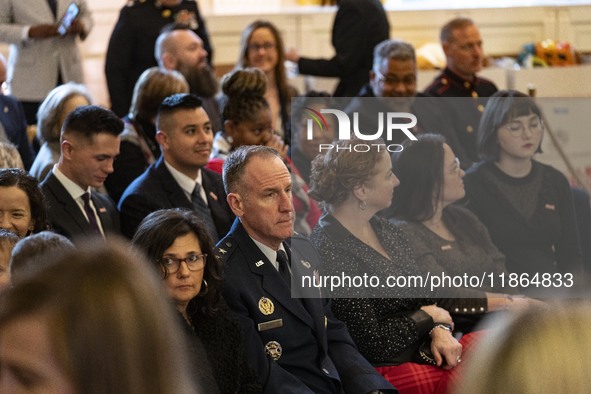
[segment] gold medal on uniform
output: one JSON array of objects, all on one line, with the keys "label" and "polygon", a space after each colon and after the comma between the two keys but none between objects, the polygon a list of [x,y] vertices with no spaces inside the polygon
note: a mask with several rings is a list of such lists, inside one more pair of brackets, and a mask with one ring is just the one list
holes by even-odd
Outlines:
[{"label": "gold medal on uniform", "polygon": [[274,306],[273,302],[269,299],[265,297],[261,297],[258,303],[259,309],[263,315],[271,315],[274,311]]},{"label": "gold medal on uniform", "polygon": [[282,348],[280,344],[278,342],[274,341],[269,341],[265,346],[265,350],[266,354],[270,357],[275,361],[276,361],[281,357],[282,353]]}]

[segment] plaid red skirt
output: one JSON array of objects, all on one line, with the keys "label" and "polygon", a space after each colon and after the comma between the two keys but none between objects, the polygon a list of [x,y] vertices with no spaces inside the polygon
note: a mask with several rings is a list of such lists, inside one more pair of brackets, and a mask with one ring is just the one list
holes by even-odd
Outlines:
[{"label": "plaid red skirt", "polygon": [[443,394],[450,393],[458,383],[461,377],[463,368],[466,364],[470,356],[470,350],[477,342],[483,331],[476,331],[463,336],[460,341],[463,347],[462,352],[462,363],[457,367],[450,370],[446,370],[435,366],[412,363],[406,363],[395,366],[390,366],[376,367],[376,370],[398,389],[400,394]]}]

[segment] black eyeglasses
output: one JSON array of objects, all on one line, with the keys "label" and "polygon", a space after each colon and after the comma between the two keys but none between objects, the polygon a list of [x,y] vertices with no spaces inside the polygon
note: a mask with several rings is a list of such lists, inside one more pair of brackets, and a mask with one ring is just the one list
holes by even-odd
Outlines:
[{"label": "black eyeglasses", "polygon": [[206,262],[207,254],[189,254],[183,259],[169,256],[165,256],[160,259],[159,262],[165,270],[165,274],[173,274],[179,271],[182,262],[186,263],[187,266],[190,271],[199,271],[205,268]]},{"label": "black eyeglasses", "polygon": [[416,77],[413,75],[408,75],[401,78],[396,77],[398,76],[389,75],[385,75],[380,71],[376,68],[372,69],[376,75],[381,82],[388,85],[397,85],[401,83],[405,86],[411,86],[416,84]]}]

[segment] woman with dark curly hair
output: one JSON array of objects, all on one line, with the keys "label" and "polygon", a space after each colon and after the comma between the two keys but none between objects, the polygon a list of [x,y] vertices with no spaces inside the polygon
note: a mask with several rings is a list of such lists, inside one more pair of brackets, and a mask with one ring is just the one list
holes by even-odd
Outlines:
[{"label": "woman with dark curly hair", "polygon": [[[222,265],[213,252],[214,244],[204,225],[192,211],[180,209],[164,209],[152,213],[145,218],[139,226],[131,242],[146,254],[148,259],[161,274],[168,294],[176,306],[185,323],[189,347],[193,357],[194,369],[206,393],[257,393],[262,391],[254,373],[246,363],[239,324],[234,321],[221,296],[222,274]],[[203,363],[204,356],[210,363]]]},{"label": "woman with dark curly hair", "polygon": [[0,169],[0,228],[8,230],[16,234],[21,238],[33,233],[36,233],[48,229],[48,225],[47,214],[43,195],[39,187],[38,181],[24,170],[12,168]]}]

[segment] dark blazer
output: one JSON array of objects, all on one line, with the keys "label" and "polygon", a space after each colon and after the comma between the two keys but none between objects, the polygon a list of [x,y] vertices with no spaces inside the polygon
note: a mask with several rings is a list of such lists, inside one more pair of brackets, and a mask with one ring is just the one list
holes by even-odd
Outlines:
[{"label": "dark blazer", "polygon": [[[160,209],[177,208],[184,208],[193,209],[193,205],[166,167],[163,156],[149,167],[127,187],[119,202],[118,208],[121,214],[122,232],[125,236],[132,238],[141,221],[150,213]],[[227,202],[220,174],[202,168],[202,186],[206,193],[209,207],[219,235],[224,236],[229,230],[234,220],[234,216]]]},{"label": "dark blazer", "polygon": [[[225,264],[224,296],[229,306],[237,315],[243,330],[248,361],[256,371],[266,393],[367,393],[373,390],[394,390],[358,352],[344,324],[333,317],[328,300],[319,298],[318,289],[312,289],[317,298],[291,298],[290,292],[277,271],[248,235],[240,222],[236,219],[230,233],[217,244],[216,252]],[[294,278],[317,273],[320,262],[318,254],[305,237],[297,235],[291,239],[291,265]],[[275,361],[264,353],[266,347],[275,343],[281,347],[281,356]],[[260,303],[266,300],[273,304],[273,311],[264,313]],[[280,326],[264,325],[271,321],[280,322]]]},{"label": "dark blazer", "polygon": [[33,162],[34,157],[34,153],[28,138],[26,118],[21,104],[13,97],[0,94],[0,121],[5,131],[6,136],[12,144],[16,146],[26,169],[30,168]]},{"label": "dark blazer", "polygon": [[[74,239],[79,236],[91,236],[95,233],[81,211],[78,205],[54,174],[50,172],[44,181],[40,185],[46,201],[50,223],[54,231],[67,237],[70,239]],[[120,234],[120,228],[119,215],[113,202],[109,197],[93,191],[91,197],[104,232],[107,237],[111,234]]]},{"label": "dark blazer", "polygon": [[300,57],[298,64],[299,72],[304,74],[328,77],[339,77],[340,81],[333,95],[337,97],[352,97],[356,95],[361,87],[369,81],[369,72],[372,66],[374,47],[379,43],[389,38],[389,23],[383,7],[379,0],[340,0],[337,13],[334,20],[332,32],[332,45],[335,50],[335,55],[331,60],[321,59],[312,59]]},{"label": "dark blazer", "polygon": [[129,2],[122,8],[110,38],[107,50],[105,64],[105,71],[112,109],[120,117],[127,115],[131,103],[134,86],[141,73],[148,68],[158,66],[154,54],[155,43],[162,28],[171,23],[186,23],[202,39],[205,49],[209,54],[209,62],[211,63],[212,49],[205,23],[199,11],[197,2],[193,0],[183,0],[177,5],[173,7],[166,7],[153,0],[137,0]]},{"label": "dark blazer", "polygon": [[[456,155],[460,160],[462,168],[466,169],[479,160],[477,145],[477,131],[482,114],[488,98],[498,90],[496,86],[492,81],[476,76],[469,82],[453,72],[449,68],[445,68],[424,91],[427,95],[448,98],[438,101],[445,115],[441,117],[451,124],[458,144],[450,145]],[[457,99],[449,99],[453,97]]]}]

